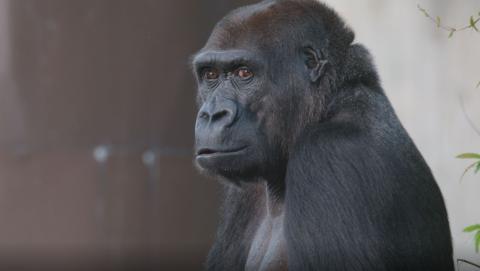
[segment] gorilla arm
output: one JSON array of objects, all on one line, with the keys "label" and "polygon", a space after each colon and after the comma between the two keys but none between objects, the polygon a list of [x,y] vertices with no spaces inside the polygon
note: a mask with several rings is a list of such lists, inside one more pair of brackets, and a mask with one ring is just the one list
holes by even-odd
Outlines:
[{"label": "gorilla arm", "polygon": [[[367,140],[361,132],[341,123],[328,123],[315,128],[309,128],[299,140],[290,160],[287,170],[286,183],[285,211],[286,235],[287,239],[289,270],[385,270],[384,263],[380,262],[382,250],[381,245],[372,242],[383,239],[372,236],[379,234],[372,221],[372,214],[382,215],[382,201],[388,201],[389,193],[381,193],[385,199],[374,198],[379,196],[378,192],[370,193],[367,189],[382,189],[373,185],[378,178],[374,178],[376,169],[371,167],[383,163],[370,149],[364,147]],[[379,208],[375,212],[372,208]]]},{"label": "gorilla arm", "polygon": [[[367,106],[368,110],[383,109],[379,111],[361,114],[355,111],[359,106],[340,105],[346,111],[341,118],[307,128],[297,142],[287,166],[285,207],[285,234],[287,241],[289,270],[452,270],[451,251],[443,244],[448,243],[449,231],[446,213],[440,192],[428,168],[408,136],[404,131],[383,94],[360,94],[367,102],[377,104]],[[348,100],[356,100],[352,95]]]}]

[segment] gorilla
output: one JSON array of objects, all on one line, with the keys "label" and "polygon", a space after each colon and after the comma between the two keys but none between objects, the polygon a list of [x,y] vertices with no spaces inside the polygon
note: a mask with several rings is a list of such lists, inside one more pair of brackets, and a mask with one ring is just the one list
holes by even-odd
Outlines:
[{"label": "gorilla", "polygon": [[192,57],[192,68],[198,84],[197,103],[199,108],[195,126],[195,165],[202,173],[217,178],[223,185],[225,194],[216,239],[206,262],[206,270],[332,270],[367,271],[454,270],[450,229],[443,197],[428,166],[398,119],[381,86],[369,53],[362,45],[354,42],[354,33],[332,9],[314,0],[269,0],[234,10],[217,23],[205,46]]}]

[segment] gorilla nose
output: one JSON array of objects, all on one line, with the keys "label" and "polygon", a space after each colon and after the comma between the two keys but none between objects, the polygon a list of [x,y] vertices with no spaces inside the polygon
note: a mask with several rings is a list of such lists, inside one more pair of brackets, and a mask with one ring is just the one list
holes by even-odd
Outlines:
[{"label": "gorilla nose", "polygon": [[227,125],[232,122],[232,117],[233,115],[231,110],[225,109],[221,109],[219,110],[211,113],[204,111],[200,112],[200,117],[205,119],[212,123],[221,122],[226,122],[225,125]]},{"label": "gorilla nose", "polygon": [[236,104],[232,101],[225,99],[219,100],[214,98],[214,100],[206,103],[202,106],[199,112],[197,121],[201,121],[205,124],[208,123],[213,126],[220,128],[226,127],[231,125],[235,122],[237,107],[236,109]]}]

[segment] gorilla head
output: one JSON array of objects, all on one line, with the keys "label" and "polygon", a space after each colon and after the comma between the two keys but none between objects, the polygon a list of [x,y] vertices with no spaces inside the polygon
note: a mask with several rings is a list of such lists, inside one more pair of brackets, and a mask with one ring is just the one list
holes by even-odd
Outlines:
[{"label": "gorilla head", "polygon": [[196,123],[196,158],[197,166],[207,173],[221,176],[231,180],[282,179],[290,151],[305,126],[322,120],[342,64],[339,55],[344,55],[354,35],[330,9],[318,9],[320,4],[314,1],[264,1],[259,4],[235,10],[218,23],[205,46],[194,58],[193,65],[198,84],[198,103],[200,108]]}]

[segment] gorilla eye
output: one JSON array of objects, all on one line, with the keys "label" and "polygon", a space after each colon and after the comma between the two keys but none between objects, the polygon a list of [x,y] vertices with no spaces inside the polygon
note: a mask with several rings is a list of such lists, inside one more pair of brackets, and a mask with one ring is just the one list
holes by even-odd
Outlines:
[{"label": "gorilla eye", "polygon": [[308,56],[306,62],[307,67],[311,69],[315,67],[317,64],[317,63],[316,59],[312,56]]},{"label": "gorilla eye", "polygon": [[235,73],[237,76],[243,79],[248,79],[252,77],[253,76],[253,72],[248,69],[249,68],[243,67],[238,69],[237,69]]},{"label": "gorilla eye", "polygon": [[219,75],[219,73],[217,69],[212,68],[208,68],[203,71],[203,75],[204,79],[209,80],[214,80],[218,79]]},{"label": "gorilla eye", "polygon": [[311,69],[315,68],[318,64],[318,60],[316,54],[316,53],[313,49],[309,48],[306,48],[304,52],[306,58],[305,62],[308,68]]}]

